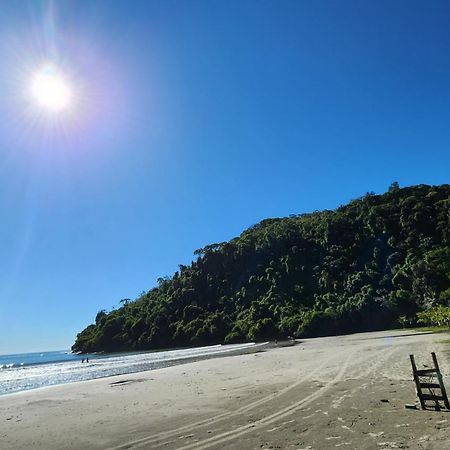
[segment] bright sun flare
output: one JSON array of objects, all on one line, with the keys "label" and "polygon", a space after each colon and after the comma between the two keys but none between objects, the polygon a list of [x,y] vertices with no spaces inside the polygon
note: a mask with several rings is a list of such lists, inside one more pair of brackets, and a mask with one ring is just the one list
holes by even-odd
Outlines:
[{"label": "bright sun flare", "polygon": [[53,66],[49,65],[43,67],[34,74],[31,83],[31,94],[35,102],[41,107],[52,112],[58,112],[66,109],[70,106],[72,98],[72,91],[70,85],[61,72]]}]

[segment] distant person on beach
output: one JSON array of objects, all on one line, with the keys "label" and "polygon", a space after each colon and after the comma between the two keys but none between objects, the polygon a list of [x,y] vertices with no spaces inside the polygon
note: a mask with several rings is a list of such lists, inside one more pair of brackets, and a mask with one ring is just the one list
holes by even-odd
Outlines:
[{"label": "distant person on beach", "polygon": [[89,363],[89,359],[87,357],[86,359],[86,363]]},{"label": "distant person on beach", "polygon": [[84,363],[84,357],[81,362]]}]

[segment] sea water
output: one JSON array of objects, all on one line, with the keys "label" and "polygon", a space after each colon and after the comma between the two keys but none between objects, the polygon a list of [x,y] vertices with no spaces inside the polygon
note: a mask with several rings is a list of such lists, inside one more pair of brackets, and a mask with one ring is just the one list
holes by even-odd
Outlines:
[{"label": "sea water", "polygon": [[[249,349],[260,344],[247,343],[245,344],[220,345],[152,352],[78,355],[67,351],[40,352],[34,353],[7,355],[0,355],[0,394],[6,394],[48,386],[142,371],[156,369],[182,363],[188,360],[195,360],[218,356],[235,351]],[[86,358],[90,359],[88,364]]]}]

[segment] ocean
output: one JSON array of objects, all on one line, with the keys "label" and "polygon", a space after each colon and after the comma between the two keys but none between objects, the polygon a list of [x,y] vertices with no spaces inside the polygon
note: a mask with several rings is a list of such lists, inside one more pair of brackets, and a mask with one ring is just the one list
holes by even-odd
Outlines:
[{"label": "ocean", "polygon": [[[203,359],[218,356],[232,352],[249,349],[264,344],[245,343],[247,344],[218,345],[162,351],[131,353],[97,354],[80,355],[65,351],[39,352],[22,354],[0,355],[0,395],[12,393],[49,386],[99,378],[167,367],[191,360]],[[86,358],[90,359],[88,364]]]}]

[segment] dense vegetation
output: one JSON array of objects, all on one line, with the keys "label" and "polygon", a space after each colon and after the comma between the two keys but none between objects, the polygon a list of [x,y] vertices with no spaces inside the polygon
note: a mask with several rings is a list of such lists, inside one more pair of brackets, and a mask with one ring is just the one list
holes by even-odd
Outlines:
[{"label": "dense vegetation", "polygon": [[450,307],[447,307],[440,305],[439,305],[417,313],[417,322],[421,324],[443,327],[445,326],[450,328]]},{"label": "dense vegetation", "polygon": [[195,252],[197,259],[188,266],[183,266],[170,278],[158,279],[159,285],[133,301],[124,301],[121,307],[110,312],[100,311],[94,322],[78,335],[73,351],[113,351],[133,349],[145,349],[273,338],[288,336],[313,336],[378,329],[416,324],[416,313],[439,305],[450,306],[450,185],[433,186],[421,185],[401,189],[394,183],[384,195],[369,194],[333,211],[324,211],[278,219],[267,219],[250,228],[232,241],[209,245]]}]

